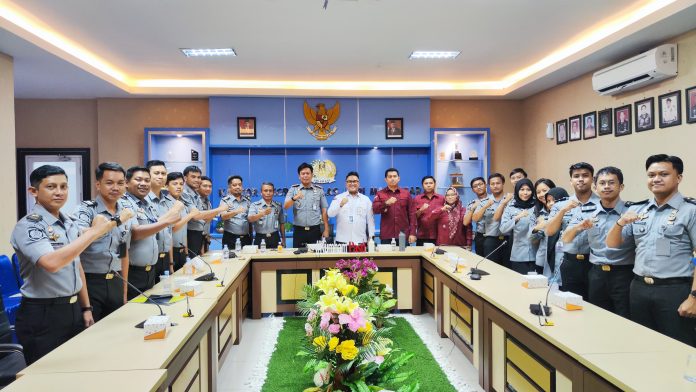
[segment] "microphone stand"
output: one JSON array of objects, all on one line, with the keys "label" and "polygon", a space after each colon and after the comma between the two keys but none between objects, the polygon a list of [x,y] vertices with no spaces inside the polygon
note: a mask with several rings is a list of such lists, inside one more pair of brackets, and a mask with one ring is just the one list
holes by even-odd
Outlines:
[{"label": "microphone stand", "polygon": [[[197,281],[210,281],[217,280],[217,278],[214,273],[210,264],[207,262],[201,257],[191,250],[187,248],[186,248],[188,252],[198,258],[209,267],[211,273],[205,274],[197,278],[194,279]],[[179,243],[180,247],[184,247],[184,243]]]},{"label": "microphone stand", "polygon": [[483,270],[478,269],[479,264],[485,260],[509,242],[505,240],[496,248],[487,255],[481,258],[477,263],[474,268],[471,269],[470,275],[470,279],[473,280],[480,280],[481,276],[488,275],[489,275],[489,273]]},{"label": "microphone stand", "polygon": [[[164,313],[162,308],[158,302],[154,300],[139,289],[129,282],[117,271],[113,271],[115,276],[116,276],[124,282],[130,287],[146,298],[148,302],[155,304],[159,308],[160,312],[160,316],[165,316],[166,314]],[[135,328],[143,328],[146,321],[142,321],[142,322],[135,325]],[[175,324],[173,323],[170,325],[174,326]]]},{"label": "microphone stand", "polygon": [[557,279],[558,273],[555,273],[549,281],[549,286],[546,293],[545,298],[545,303],[543,306],[540,301],[538,304],[530,304],[530,312],[535,315],[545,317],[551,315],[551,309],[548,305],[548,300],[551,289],[553,285]]}]

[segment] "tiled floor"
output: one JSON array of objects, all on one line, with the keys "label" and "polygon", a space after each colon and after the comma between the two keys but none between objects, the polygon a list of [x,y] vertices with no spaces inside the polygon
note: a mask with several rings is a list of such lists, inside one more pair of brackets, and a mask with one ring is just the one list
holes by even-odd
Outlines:
[{"label": "tiled floor", "polygon": [[[273,320],[267,319],[256,320],[246,319],[242,326],[242,340],[239,346],[233,346],[218,375],[218,390],[222,392],[251,392],[259,390],[265,377],[264,370],[268,360],[259,356],[259,349],[263,344],[272,329]],[[449,339],[441,339],[437,337],[434,318],[427,314],[416,316],[421,326],[425,327],[424,331],[430,335],[447,354],[445,362],[440,364],[443,368],[456,369],[460,377],[477,391],[483,391],[478,385],[478,372],[466,358],[454,345]]]}]

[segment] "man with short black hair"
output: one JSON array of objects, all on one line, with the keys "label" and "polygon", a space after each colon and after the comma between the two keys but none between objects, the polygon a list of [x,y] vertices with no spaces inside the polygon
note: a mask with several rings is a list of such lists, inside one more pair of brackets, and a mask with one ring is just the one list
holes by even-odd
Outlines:
[{"label": "man with short black hair", "polygon": [[122,306],[126,302],[127,284],[114,276],[119,273],[126,281],[128,277],[129,258],[128,251],[131,240],[131,227],[137,223],[133,211],[121,199],[125,191],[125,171],[118,163],[106,162],[99,165],[95,171],[97,196],[94,200],[83,201],[77,208],[73,214],[73,219],[82,230],[93,226],[95,219],[101,215],[118,224],[106,235],[93,242],[81,253],[80,258],[85,274],[87,287],[95,321],[98,321]]},{"label": "man with short black hair", "polygon": [[396,168],[390,168],[385,171],[385,181],[387,186],[378,191],[373,201],[372,206],[373,214],[381,214],[380,229],[380,236],[381,242],[386,244],[390,243],[392,239],[397,239],[402,231],[409,240],[414,240],[415,237],[411,230],[410,214],[412,201],[409,192],[406,188],[400,188],[399,183],[400,179],[399,172]]},{"label": "man with short black hair", "polygon": [[[472,215],[473,222],[483,222],[485,228],[483,250],[483,255],[489,255],[489,259],[500,265],[507,266],[509,262],[509,256],[510,244],[502,247],[494,252],[503,242],[509,240],[508,236],[504,236],[500,230],[500,223],[505,206],[513,197],[511,193],[504,195],[504,187],[505,179],[503,175],[499,173],[494,173],[488,176],[488,182],[491,193],[489,197],[480,200],[479,206]],[[495,219],[496,213],[500,215]]]},{"label": "man with short black hair", "polygon": [[[297,169],[300,184],[294,184],[286,195],[284,206],[285,209],[293,207],[294,230],[293,235],[293,246],[297,248],[304,247],[310,243],[315,243],[322,238],[328,238],[330,229],[327,212],[328,204],[322,187],[312,183],[313,175],[313,167],[304,161]],[[324,226],[323,233],[319,226],[323,223]]]},{"label": "man with short black hair", "polygon": [[683,175],[683,162],[679,157],[662,154],[649,156],[646,162],[647,184],[654,197],[649,201],[632,206],[616,222],[607,235],[607,246],[617,248],[625,242],[635,247],[636,254],[633,280],[630,286],[630,313],[633,321],[690,345],[696,347],[696,273],[692,253],[696,247],[696,199],[682,196],[678,189]]},{"label": "man with short black hair", "polygon": [[[116,227],[116,222],[108,220],[101,216],[94,220],[93,225],[79,234],[79,229],[72,219],[60,212],[68,197],[68,180],[64,170],[58,166],[44,165],[32,171],[28,190],[36,201],[29,214],[18,221],[11,235],[11,244],[17,255],[23,283],[20,289],[22,298],[16,318],[15,330],[19,343],[23,346],[26,363],[31,364],[94,323],[86,282],[79,255],[93,242]],[[123,215],[126,220],[129,214],[124,211]]]},{"label": "man with short black hair", "polygon": [[524,178],[528,178],[528,176],[526,172],[523,168],[517,167],[519,168],[514,168],[510,173],[509,177],[512,184],[513,189],[518,181]]},{"label": "man with short black hair", "polygon": [[428,175],[422,178],[423,193],[414,197],[411,204],[410,218],[411,226],[411,235],[409,239],[411,243],[416,242],[417,246],[421,246],[425,243],[436,243],[437,235],[437,219],[441,209],[445,203],[444,197],[436,192],[436,182],[434,176]]},{"label": "man with short black hair", "polygon": [[335,241],[341,243],[352,243],[356,244],[367,243],[369,238],[373,237],[375,233],[375,224],[370,199],[359,192],[360,185],[359,174],[354,171],[350,171],[346,176],[346,191],[334,197],[332,202],[327,211],[329,217],[336,217],[336,234]]},{"label": "man with short black hair", "polygon": [[211,219],[226,209],[223,205],[215,209],[208,209],[198,192],[202,181],[202,172],[197,166],[192,165],[185,168],[183,173],[185,182],[184,189],[181,199],[190,209],[194,208],[198,210],[198,214],[188,222],[187,231],[187,250],[191,256],[196,256],[201,254],[203,249],[204,232],[206,221]]},{"label": "man with short black hair", "polygon": [[251,202],[249,198],[243,194],[243,180],[241,176],[237,175],[232,175],[227,179],[228,189],[228,194],[222,198],[220,205],[226,209],[221,214],[221,218],[224,222],[224,229],[222,241],[223,245],[227,245],[229,249],[235,249],[236,240],[239,239],[242,246],[251,245],[252,241],[250,230],[250,224],[248,219],[248,215]]},{"label": "man with short black hair", "polygon": [[[212,211],[212,204],[209,197],[212,192],[212,179],[207,176],[201,176],[201,183],[199,188],[197,191],[201,199],[201,205],[204,211]],[[203,246],[202,253],[205,254],[209,249],[211,242],[210,230],[211,222],[214,216],[209,216],[203,221],[205,222],[203,228],[202,234],[203,238]]]},{"label": "man with short black hair", "polygon": [[[471,188],[477,198],[470,201],[467,205],[464,220],[465,225],[473,224],[473,213],[480,205],[480,203],[490,197],[487,192],[486,181],[483,177],[475,177],[470,182]],[[485,256],[484,252],[485,224],[484,220],[481,220],[475,223],[475,233],[473,241],[474,243],[474,250],[478,256]]]},{"label": "man with short black hair", "polygon": [[172,172],[167,174],[166,184],[168,192],[162,193],[164,197],[162,202],[165,207],[169,209],[173,208],[177,202],[182,202],[185,206],[181,211],[179,217],[179,221],[172,226],[172,250],[171,248],[172,261],[168,267],[171,273],[183,267],[186,261],[188,254],[188,250],[186,246],[187,238],[187,226],[190,220],[199,215],[199,210],[195,207],[186,205],[183,200],[184,178],[182,172]]},{"label": "man with short black hair", "polygon": [[273,200],[275,189],[274,184],[269,182],[263,182],[261,188],[262,199],[250,204],[248,215],[248,221],[253,225],[255,234],[254,245],[260,245],[263,240],[269,249],[276,248],[280,245],[285,246],[286,237],[284,225],[285,223],[285,216],[284,211],[280,203]]},{"label": "man with short black hair", "polygon": [[[580,162],[570,166],[569,171],[571,184],[574,190],[575,194],[568,199],[554,204],[549,214],[549,220],[544,230],[547,236],[551,237],[560,231],[562,233],[572,225],[576,225],[590,217],[601,207],[600,199],[592,190],[594,171],[593,166],[585,162]],[[570,242],[563,242],[564,257],[560,269],[562,283],[561,290],[569,291],[582,296],[584,300],[588,300],[588,274],[591,266],[589,262],[590,254],[590,246],[586,232],[579,232]]]},{"label": "man with short black hair", "polygon": [[[148,202],[155,206],[160,216],[166,213],[169,209],[165,203],[166,187],[167,171],[165,163],[160,160],[149,160],[146,165],[149,171],[151,179],[150,184],[151,191],[146,198]],[[172,257],[171,253],[172,247],[172,226],[167,226],[156,235],[158,247],[158,260],[156,266],[156,282],[159,282],[159,276],[163,275],[165,270],[169,270],[169,266],[172,261]]]}]

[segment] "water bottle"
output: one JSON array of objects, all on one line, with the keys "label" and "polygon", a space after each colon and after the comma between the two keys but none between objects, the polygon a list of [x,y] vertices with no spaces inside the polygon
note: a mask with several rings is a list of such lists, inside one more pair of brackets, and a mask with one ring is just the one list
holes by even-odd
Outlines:
[{"label": "water bottle", "polygon": [[400,231],[399,236],[399,251],[405,251],[406,247],[406,236],[404,232],[402,231]]},{"label": "water bottle", "polygon": [[376,248],[375,242],[373,237],[371,237],[368,242],[368,252],[372,253],[375,252],[375,246]]},{"label": "water bottle", "polygon": [[171,272],[169,270],[165,270],[164,273],[162,281],[163,292],[166,294],[171,294],[172,290],[170,277],[169,273]]},{"label": "water bottle", "polygon": [[395,252],[397,249],[396,241],[395,238],[392,238],[391,241],[391,250]]},{"label": "water bottle", "polygon": [[235,252],[239,253],[240,251],[241,253],[242,247],[240,238],[237,238],[235,244]]},{"label": "water bottle", "polygon": [[266,246],[265,239],[262,239],[262,240],[260,244],[260,251],[261,253],[265,253],[266,251]]},{"label": "water bottle", "polygon": [[225,244],[223,248],[223,261],[228,261],[230,255],[228,246]]}]

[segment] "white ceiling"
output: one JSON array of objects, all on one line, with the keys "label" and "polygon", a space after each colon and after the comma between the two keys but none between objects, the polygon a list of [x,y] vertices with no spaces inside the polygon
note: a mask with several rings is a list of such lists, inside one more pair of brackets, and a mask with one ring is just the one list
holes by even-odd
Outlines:
[{"label": "white ceiling", "polygon": [[[130,0],[108,1],[86,0],[0,0],[75,42],[133,80],[149,79],[298,81],[467,82],[501,80],[541,59],[591,30],[643,4],[646,0],[356,0],[328,0],[328,9],[322,9],[324,0]],[[139,90],[113,86],[113,81],[56,50],[46,51],[46,44],[23,34],[21,38],[5,29],[0,29],[0,51],[15,57],[16,95],[21,98],[62,98],[117,97],[137,95],[181,95],[240,94],[238,89]],[[517,98],[527,96],[646,49],[655,44],[696,27],[696,1],[677,0],[679,11],[653,16],[600,42],[587,53],[579,53],[533,75],[507,90],[479,94]],[[185,58],[178,49],[185,47],[233,47],[239,55],[233,58]],[[410,61],[407,56],[414,50],[462,50],[456,61]],[[295,95],[282,89],[243,90],[250,95]],[[398,91],[376,93],[383,95],[439,95],[426,92]],[[480,93],[464,91],[446,96],[474,96]],[[364,95],[358,90],[343,95]]]}]

